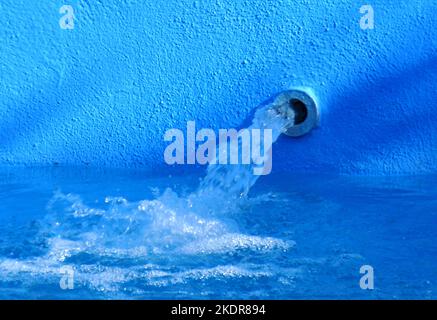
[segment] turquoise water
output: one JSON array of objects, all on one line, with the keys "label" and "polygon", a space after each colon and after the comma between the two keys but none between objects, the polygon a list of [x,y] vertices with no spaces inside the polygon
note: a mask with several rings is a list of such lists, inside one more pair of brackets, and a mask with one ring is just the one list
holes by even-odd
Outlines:
[{"label": "turquoise water", "polygon": [[[2,168],[0,172],[0,299],[79,298],[120,299],[231,298],[309,299],[320,298],[364,299],[437,298],[437,176],[379,177],[354,177],[314,174],[302,175],[276,172],[260,178],[245,198],[227,199],[213,193],[200,195],[198,187],[205,170],[200,169],[180,174],[167,172],[153,173],[142,171],[59,168]],[[374,290],[364,290],[359,287],[361,265],[371,265],[374,269]],[[61,268],[67,266],[73,270],[74,290],[61,290]]]}]

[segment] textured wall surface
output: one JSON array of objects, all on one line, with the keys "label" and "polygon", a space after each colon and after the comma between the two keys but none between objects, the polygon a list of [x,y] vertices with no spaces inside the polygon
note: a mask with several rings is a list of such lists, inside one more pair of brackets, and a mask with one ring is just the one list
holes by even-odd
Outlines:
[{"label": "textured wall surface", "polygon": [[[0,164],[39,165],[80,165],[118,167],[164,167],[163,153],[167,143],[163,141],[164,132],[170,128],[185,128],[187,120],[196,120],[199,127],[226,128],[237,127],[245,121],[255,107],[279,91],[301,85],[312,87],[320,99],[322,110],[320,127],[301,139],[281,138],[274,147],[273,170],[305,170],[349,173],[392,174],[437,172],[437,13],[436,1],[410,0],[371,0],[367,2],[348,0],[198,0],[97,0],[55,1],[1,0],[0,5]],[[361,5],[370,3],[375,11],[375,29],[362,31],[359,24]],[[75,11],[74,30],[64,30],[59,26],[60,8],[63,4],[72,5]]]}]

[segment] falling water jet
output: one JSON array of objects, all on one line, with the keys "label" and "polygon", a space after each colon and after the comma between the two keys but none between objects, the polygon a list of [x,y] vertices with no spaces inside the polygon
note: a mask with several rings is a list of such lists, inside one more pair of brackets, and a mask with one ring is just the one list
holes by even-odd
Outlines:
[{"label": "falling water jet", "polygon": [[[251,131],[255,129],[267,129],[271,130],[272,136],[272,143],[274,143],[282,133],[292,137],[296,137],[301,136],[307,133],[317,126],[319,119],[319,110],[315,99],[308,89],[294,89],[279,93],[273,99],[257,108],[252,123],[247,129]],[[259,159],[252,158],[251,164],[247,164],[223,165],[216,161],[216,164],[209,164],[206,177],[202,181],[197,193],[203,196],[207,194],[231,201],[236,198],[240,198],[246,196],[250,189],[255,183],[260,176],[253,174],[253,170],[257,165]],[[252,145],[252,151],[255,146],[264,152],[264,157],[263,161],[271,163],[271,145],[264,149],[262,145]],[[241,136],[238,139],[238,152],[242,152],[242,145]],[[219,146],[218,150],[224,149]]]}]

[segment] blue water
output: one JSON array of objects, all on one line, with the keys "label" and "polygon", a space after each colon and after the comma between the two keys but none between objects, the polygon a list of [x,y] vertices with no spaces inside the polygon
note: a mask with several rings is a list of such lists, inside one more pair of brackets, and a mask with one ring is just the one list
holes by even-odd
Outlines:
[{"label": "blue water", "polygon": [[[205,170],[175,174],[125,170],[59,168],[0,168],[0,299],[90,298],[109,299],[240,298],[303,299],[323,298],[366,299],[437,298],[437,176],[381,177],[357,177],[311,174],[304,175],[277,173],[261,177],[251,189],[247,197],[235,199],[225,199],[213,194],[199,196],[198,187]],[[370,265],[374,268],[375,286],[373,290],[364,290],[359,287],[361,265]],[[74,270],[74,290],[62,290],[59,284],[62,276],[59,269],[67,265]]]}]

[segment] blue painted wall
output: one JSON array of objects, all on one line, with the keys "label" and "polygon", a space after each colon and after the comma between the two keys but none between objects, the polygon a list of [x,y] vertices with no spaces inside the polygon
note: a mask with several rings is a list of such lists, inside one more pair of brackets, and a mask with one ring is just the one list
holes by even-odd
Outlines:
[{"label": "blue painted wall", "polygon": [[[154,168],[164,166],[163,151],[167,144],[162,137],[167,128],[184,128],[187,120],[196,120],[201,127],[226,128],[239,126],[257,105],[279,91],[298,85],[313,87],[319,97],[323,108],[320,128],[301,139],[281,138],[274,148],[273,170],[301,170],[375,174],[388,173],[437,172],[437,34],[437,1],[341,0],[253,0],[249,1],[227,0],[97,0],[55,1],[1,0],[0,9],[0,164],[31,165],[80,165]],[[361,30],[359,7],[369,2],[375,10],[375,30]],[[76,15],[74,30],[61,30],[59,8],[64,4],[72,5]]]}]

